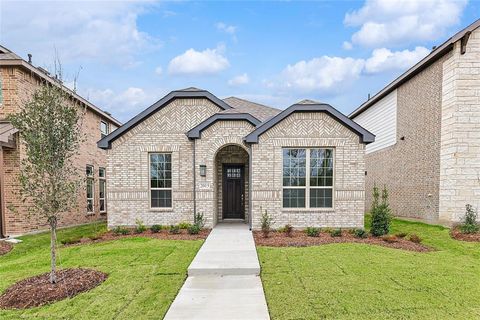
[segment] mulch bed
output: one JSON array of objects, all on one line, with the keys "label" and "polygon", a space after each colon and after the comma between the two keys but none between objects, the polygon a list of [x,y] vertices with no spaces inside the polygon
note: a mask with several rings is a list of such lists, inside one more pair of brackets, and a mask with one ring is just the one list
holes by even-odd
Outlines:
[{"label": "mulch bed", "polygon": [[452,238],[456,239],[457,240],[471,242],[480,242],[480,232],[469,234],[462,233],[460,229],[457,227],[455,228],[453,228],[450,233]]},{"label": "mulch bed", "polygon": [[50,273],[46,273],[19,281],[8,288],[0,297],[0,309],[25,309],[40,306],[65,299],[74,297],[80,293],[87,291],[99,285],[105,281],[108,275],[102,272],[90,269],[77,268],[73,269],[65,269],[57,271],[57,276],[58,282],[52,285],[49,280]]},{"label": "mulch bed", "polygon": [[181,229],[179,234],[173,234],[166,230],[161,230],[160,232],[154,233],[150,230],[140,233],[136,233],[132,228],[129,234],[125,235],[120,234],[120,235],[115,234],[111,231],[101,234],[91,238],[82,238],[77,241],[70,243],[66,243],[65,246],[69,246],[73,245],[93,243],[116,240],[124,238],[139,237],[146,237],[165,240],[193,240],[206,239],[209,234],[211,230],[209,229],[203,229],[197,234],[188,234],[187,230]]},{"label": "mulch bed", "polygon": [[353,237],[355,236],[343,229],[341,237],[332,237],[329,233],[321,232],[318,237],[308,237],[304,231],[294,230],[290,237],[281,232],[271,232],[268,238],[264,238],[261,231],[254,231],[254,237],[256,245],[260,246],[281,247],[299,247],[314,246],[335,243],[361,243],[384,246],[386,247],[418,252],[426,252],[433,251],[433,249],[420,243],[417,243],[410,241],[406,238],[390,236],[391,241],[387,242],[383,238],[370,236],[364,239]]},{"label": "mulch bed", "polygon": [[5,254],[11,251],[13,247],[12,245],[4,241],[0,241],[0,256]]}]

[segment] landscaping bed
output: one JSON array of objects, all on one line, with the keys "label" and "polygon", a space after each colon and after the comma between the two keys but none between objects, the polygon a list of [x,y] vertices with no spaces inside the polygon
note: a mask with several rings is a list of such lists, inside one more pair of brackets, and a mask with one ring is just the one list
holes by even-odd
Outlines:
[{"label": "landscaping bed", "polygon": [[480,242],[480,232],[472,233],[463,233],[460,229],[459,227],[456,227],[452,229],[450,235],[451,233],[452,238],[456,239],[456,240],[472,242]]},{"label": "landscaping bed", "polygon": [[46,273],[19,281],[8,288],[0,297],[0,308],[7,309],[23,309],[41,306],[47,304],[76,296],[78,294],[89,290],[99,285],[106,280],[107,274],[96,270],[80,268],[74,268],[72,269],[66,269],[57,271],[57,276],[58,282],[55,284],[50,283],[50,273]]},{"label": "landscaping bed", "polygon": [[346,230],[341,230],[341,236],[333,236],[328,232],[319,232],[317,236],[308,236],[305,231],[293,230],[289,236],[282,232],[271,232],[267,238],[264,237],[261,231],[253,231],[256,246],[283,247],[300,247],[315,246],[334,243],[360,243],[378,245],[393,248],[419,252],[428,252],[433,250],[432,248],[416,242],[410,241],[406,235],[397,236],[393,235],[382,237],[377,237],[369,236],[365,238],[356,238],[353,234]]},{"label": "landscaping bed", "polygon": [[181,229],[176,233],[172,233],[168,230],[161,230],[157,232],[153,232],[152,230],[146,230],[142,232],[137,232],[133,229],[122,228],[124,233],[117,233],[112,230],[105,232],[92,235],[88,237],[63,238],[61,241],[65,246],[100,242],[132,237],[146,237],[165,240],[199,240],[206,239],[210,232],[210,229],[201,229],[198,234],[189,234],[187,230]]},{"label": "landscaping bed", "polygon": [[12,245],[4,241],[0,241],[0,256],[5,254],[11,251],[13,247]]}]

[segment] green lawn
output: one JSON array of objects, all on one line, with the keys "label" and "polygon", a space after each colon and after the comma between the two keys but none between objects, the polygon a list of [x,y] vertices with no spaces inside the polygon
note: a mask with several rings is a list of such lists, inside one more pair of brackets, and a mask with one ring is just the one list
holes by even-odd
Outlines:
[{"label": "green lawn", "polygon": [[[186,270],[203,241],[171,241],[146,238],[131,238],[107,242],[59,249],[59,264],[61,268],[76,267],[89,267],[108,273],[108,279],[97,288],[72,298],[46,306],[20,311],[0,310],[0,319],[125,319],[161,319],[167,310],[186,278]],[[14,250],[5,256],[0,256],[0,293],[9,286],[20,279],[49,271],[49,233],[23,237],[24,242],[15,246]],[[103,223],[61,230],[58,239],[75,237],[79,233],[87,235],[106,229]]]},{"label": "green lawn", "polygon": [[450,238],[448,229],[442,227],[400,220],[393,220],[393,233],[401,231],[418,233],[424,240],[424,244],[434,247],[438,251],[427,253],[417,253],[383,247],[360,244],[335,244],[302,248],[273,248],[261,247],[257,248],[262,268],[262,278],[270,313],[272,319],[480,319],[480,244],[460,242]]}]

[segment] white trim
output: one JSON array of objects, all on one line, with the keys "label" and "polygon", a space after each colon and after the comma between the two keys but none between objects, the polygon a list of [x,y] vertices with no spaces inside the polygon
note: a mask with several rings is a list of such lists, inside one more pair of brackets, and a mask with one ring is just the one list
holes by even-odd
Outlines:
[{"label": "white trim", "polygon": [[[281,199],[282,203],[282,211],[330,211],[335,210],[335,178],[336,174],[335,163],[336,165],[335,156],[336,156],[335,147],[326,146],[318,147],[294,147],[291,146],[287,147],[282,147],[282,164],[281,173],[282,195]],[[283,150],[286,149],[305,149],[306,172],[305,179],[305,186],[283,186],[283,177]],[[310,186],[310,154],[312,149],[327,149],[332,150],[333,169],[332,186]],[[310,207],[310,189],[332,189],[332,207]],[[283,207],[283,194],[285,189],[305,189],[305,207]]]},{"label": "white trim", "polygon": [[[86,201],[86,213],[89,214],[94,214],[95,212],[95,181],[94,177],[95,173],[95,169],[94,165],[87,164],[85,168],[90,167],[92,168],[92,173],[93,174],[89,175],[86,173]],[[92,197],[90,198],[88,196],[88,184],[90,180],[92,183]],[[90,212],[88,209],[88,203],[90,199],[92,201],[92,209]]]},{"label": "white trim", "polygon": [[[172,211],[173,209],[173,153],[171,152],[165,152],[151,151],[153,152],[148,152],[148,182],[147,180],[148,186],[148,192],[149,210],[152,211]],[[171,187],[169,188],[152,188],[151,185],[151,157],[149,157],[153,154],[169,154],[171,157]],[[170,190],[171,192],[171,206],[169,207],[153,207],[151,206],[152,202],[151,193],[152,190]]]},{"label": "white trim", "polygon": [[[104,213],[107,212],[107,200],[106,196],[107,194],[106,173],[106,168],[104,167],[99,167],[99,210],[100,213]],[[104,197],[102,198],[100,195],[101,189],[100,184],[103,180],[104,184]],[[103,199],[104,203],[104,209],[102,210],[100,210],[101,207],[100,202]],[[100,171],[102,168],[104,172],[104,176],[102,178],[100,175]]]}]

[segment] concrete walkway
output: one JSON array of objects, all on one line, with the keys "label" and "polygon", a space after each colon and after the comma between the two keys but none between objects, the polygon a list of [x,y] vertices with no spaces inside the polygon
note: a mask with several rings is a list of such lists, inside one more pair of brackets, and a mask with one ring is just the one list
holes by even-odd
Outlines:
[{"label": "concrete walkway", "polygon": [[249,230],[247,225],[242,223],[221,223],[214,228],[192,262],[188,269],[188,278],[164,318],[167,319],[269,319],[268,311],[261,281],[259,276],[260,272],[260,267],[252,234]]}]

